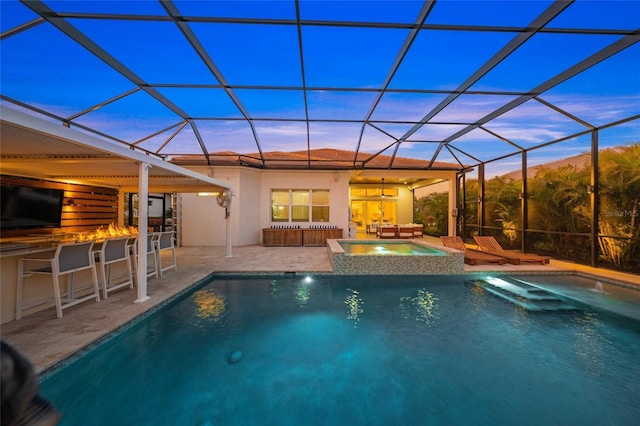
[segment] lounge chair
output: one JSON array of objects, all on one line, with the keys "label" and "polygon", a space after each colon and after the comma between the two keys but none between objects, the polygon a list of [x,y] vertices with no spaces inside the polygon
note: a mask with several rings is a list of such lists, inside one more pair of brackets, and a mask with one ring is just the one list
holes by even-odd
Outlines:
[{"label": "lounge chair", "polygon": [[524,262],[545,264],[549,264],[549,257],[534,255],[511,251],[505,251],[493,236],[473,236],[481,251],[496,255],[505,257],[509,263],[516,264],[520,264]]},{"label": "lounge chair", "polygon": [[507,263],[507,259],[503,257],[497,256],[479,251],[470,249],[466,247],[463,240],[458,236],[441,236],[440,238],[444,246],[462,251],[464,254],[464,263],[471,265],[476,265],[482,263],[497,263],[501,265]]}]

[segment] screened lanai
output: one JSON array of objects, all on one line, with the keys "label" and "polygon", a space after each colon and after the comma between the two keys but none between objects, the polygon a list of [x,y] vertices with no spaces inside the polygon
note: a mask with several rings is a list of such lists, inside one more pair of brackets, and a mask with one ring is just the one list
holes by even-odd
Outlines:
[{"label": "screened lanai", "polygon": [[[640,1],[292,1],[1,1],[1,103],[169,162],[177,160],[263,169],[350,170],[355,182],[359,171],[375,171],[373,181],[394,170],[458,172],[457,232],[469,240],[472,235],[493,235],[510,248],[547,253],[589,264],[638,271],[640,207],[640,77],[637,70],[640,59]],[[3,164],[13,159],[2,154]]]}]

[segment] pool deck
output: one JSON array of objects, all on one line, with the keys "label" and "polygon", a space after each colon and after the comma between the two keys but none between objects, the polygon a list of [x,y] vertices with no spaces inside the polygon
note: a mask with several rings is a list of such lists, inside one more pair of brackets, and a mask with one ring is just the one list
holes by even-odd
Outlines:
[{"label": "pool deck", "polygon": [[[142,303],[132,303],[136,298],[136,289],[128,289],[110,294],[108,299],[99,303],[87,302],[66,310],[62,319],[55,318],[55,309],[51,308],[29,315],[18,321],[12,321],[0,326],[0,336],[27,356],[33,363],[37,373],[42,372],[129,322],[187,289],[214,272],[247,273],[280,273],[284,272],[330,274],[332,270],[326,247],[279,247],[244,246],[233,248],[232,257],[226,257],[226,249],[222,247],[181,247],[177,249],[178,270],[165,272],[162,278],[150,279],[148,283],[149,301]],[[549,265],[464,265],[465,273],[503,272],[512,273],[579,272],[640,286],[640,276],[552,260]],[[424,239],[439,244],[439,240],[426,237]]]}]

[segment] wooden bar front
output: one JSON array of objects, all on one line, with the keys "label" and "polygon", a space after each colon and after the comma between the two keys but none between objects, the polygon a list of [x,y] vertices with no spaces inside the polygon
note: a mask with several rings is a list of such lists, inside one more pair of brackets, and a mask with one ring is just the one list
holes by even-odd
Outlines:
[{"label": "wooden bar front", "polygon": [[262,228],[262,245],[267,246],[326,246],[326,239],[339,239],[343,238],[343,229],[315,229],[287,228]]},{"label": "wooden bar front", "polygon": [[263,246],[302,246],[302,229],[296,229],[264,228],[262,234]]},{"label": "wooden bar front", "polygon": [[327,239],[339,239],[343,238],[343,229],[303,229],[303,246],[326,246]]}]

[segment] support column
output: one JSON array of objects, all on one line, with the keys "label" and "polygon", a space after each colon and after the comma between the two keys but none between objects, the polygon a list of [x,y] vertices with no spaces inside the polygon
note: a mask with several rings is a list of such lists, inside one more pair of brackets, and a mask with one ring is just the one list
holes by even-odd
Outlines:
[{"label": "support column", "polygon": [[139,176],[138,209],[138,229],[137,250],[138,254],[137,265],[137,298],[133,303],[141,303],[151,299],[147,294],[147,247],[148,225],[148,170],[151,166],[147,163],[139,163]]},{"label": "support column", "polygon": [[590,192],[591,228],[591,239],[590,243],[591,247],[591,266],[598,267],[599,251],[598,237],[599,233],[599,149],[599,137],[598,130],[592,130],[591,147],[591,178],[589,192]]},{"label": "support column", "polygon": [[484,235],[485,217],[485,205],[484,201],[485,191],[485,164],[481,162],[478,166],[478,229],[479,235]]},{"label": "support column", "polygon": [[526,150],[522,152],[522,168],[521,172],[522,176],[522,181],[520,198],[521,202],[521,226],[522,230],[521,241],[521,250],[524,254],[526,251],[527,243],[528,215],[528,202],[527,198],[528,194],[527,179],[528,179],[527,172],[527,166],[528,162],[527,157],[527,152]]},{"label": "support column", "polygon": [[[231,259],[232,255],[232,240],[231,225],[230,202],[229,206],[225,208],[226,233],[226,257]],[[229,189],[229,198],[231,199],[232,194]]]},{"label": "support column", "polygon": [[457,220],[458,213],[457,204],[457,180],[455,177],[449,180],[449,188],[448,211],[448,236],[456,236]]}]

